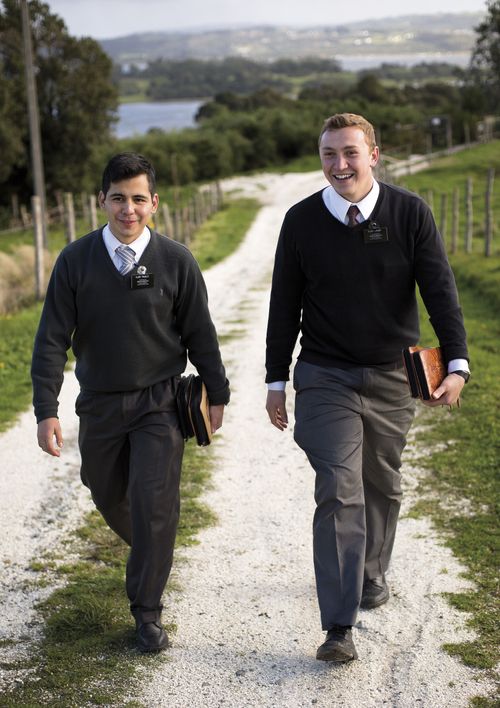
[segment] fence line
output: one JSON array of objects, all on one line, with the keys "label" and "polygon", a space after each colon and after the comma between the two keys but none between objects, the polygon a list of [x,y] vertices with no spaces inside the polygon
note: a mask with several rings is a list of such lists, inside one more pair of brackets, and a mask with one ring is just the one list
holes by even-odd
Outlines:
[{"label": "fence line", "polygon": [[[223,207],[223,192],[218,182],[196,191],[186,205],[181,206],[177,195],[173,194],[177,204],[171,213],[168,203],[162,204],[162,209],[153,216],[153,225],[155,229],[166,236],[189,246],[195,235],[196,230],[213,214]],[[33,228],[35,253],[35,296],[38,301],[43,298],[45,289],[44,276],[44,253],[42,213],[39,197],[31,197],[31,213],[26,212],[23,218],[28,228]],[[69,192],[56,194],[57,206],[50,212],[50,220],[63,224],[66,241],[69,243],[76,240],[76,215],[74,195]],[[88,225],[89,230],[94,230],[98,227],[96,195],[80,194],[81,207],[80,212]],[[6,233],[12,233],[21,229],[9,229]],[[22,206],[18,212],[22,214]]]},{"label": "fence line", "polygon": [[[483,237],[484,243],[483,251],[485,256],[492,256],[494,252],[494,235],[495,231],[494,212],[494,181],[495,171],[493,167],[487,171],[486,180],[486,186],[484,198],[484,217],[480,220],[479,235]],[[464,221],[464,252],[470,254],[473,250],[474,220],[473,201],[473,181],[472,177],[467,177],[464,186],[464,196],[463,205],[465,210]],[[427,189],[424,193],[426,202],[433,213],[444,243],[448,243],[448,214],[450,201],[448,192],[439,192],[439,214],[434,208],[435,197],[433,189]],[[451,194],[451,229],[450,252],[455,254],[458,250],[460,223],[460,213],[461,203],[459,187],[454,187]]]}]

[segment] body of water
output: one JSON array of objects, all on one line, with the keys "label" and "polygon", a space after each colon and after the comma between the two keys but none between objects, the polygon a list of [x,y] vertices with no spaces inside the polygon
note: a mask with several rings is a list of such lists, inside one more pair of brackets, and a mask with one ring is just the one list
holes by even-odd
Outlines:
[{"label": "body of water", "polygon": [[[147,133],[151,128],[159,128],[165,131],[180,130],[184,128],[195,127],[195,117],[200,106],[209,99],[203,100],[191,100],[156,102],[124,103],[119,106],[119,120],[114,131],[119,139]],[[470,57],[469,53],[449,53],[437,54],[422,53],[418,54],[362,55],[344,56],[341,63],[344,69],[351,71],[358,71],[379,66],[384,63],[400,64],[406,66],[410,66],[420,63],[444,62],[464,67],[468,64]]]},{"label": "body of water", "polygon": [[423,63],[446,63],[456,65],[462,68],[468,66],[471,54],[467,52],[431,53],[422,52],[411,54],[386,54],[344,55],[340,61],[343,69],[349,71],[357,71],[378,68],[382,63],[393,64],[397,64],[408,67]]},{"label": "body of water", "polygon": [[146,133],[152,128],[159,128],[165,131],[172,131],[195,126],[195,115],[204,101],[198,100],[187,100],[183,101],[125,103],[120,104],[118,112],[119,120],[114,131],[118,139]]}]

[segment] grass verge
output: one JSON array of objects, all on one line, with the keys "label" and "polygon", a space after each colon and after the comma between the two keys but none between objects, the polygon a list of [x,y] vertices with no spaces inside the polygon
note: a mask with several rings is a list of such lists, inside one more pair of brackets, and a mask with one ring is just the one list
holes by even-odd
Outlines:
[{"label": "grass verge", "polygon": [[[468,333],[472,376],[463,393],[463,404],[459,412],[437,416],[435,411],[424,411],[421,419],[425,428],[419,435],[421,443],[429,446],[430,453],[419,462],[429,470],[421,484],[419,501],[412,512],[429,514],[455,555],[466,567],[465,576],[474,583],[475,590],[447,595],[449,602],[456,608],[471,613],[468,624],[477,634],[477,639],[469,642],[447,644],[444,648],[470,666],[493,671],[499,659],[499,612],[498,608],[499,568],[498,514],[499,508],[498,465],[500,445],[500,383],[498,377],[498,363],[500,351],[500,324],[498,318],[500,299],[500,259],[482,260],[482,269],[475,258],[468,256],[453,261]],[[434,344],[434,335],[427,320],[422,319],[422,343]],[[478,699],[473,705],[482,706],[499,705],[494,699]],[[437,452],[432,452],[437,443],[441,444]]]},{"label": "grass verge", "polygon": [[[43,637],[30,660],[30,665],[13,663],[1,668],[14,673],[23,670],[23,682],[0,696],[0,706],[27,708],[44,705],[55,705],[65,708],[105,705],[132,708],[143,704],[125,698],[146,669],[168,660],[168,653],[155,656],[143,656],[135,650],[132,623],[124,588],[124,577],[127,548],[106,526],[98,513],[92,512],[65,549],[63,558],[50,553],[31,564],[40,585],[60,586],[38,607],[44,626]],[[38,322],[41,305],[0,320],[0,398],[3,402],[1,424],[4,428],[14,421],[19,411],[26,409],[31,395],[29,369],[33,336]],[[196,543],[196,532],[215,521],[213,514],[198,498],[209,483],[211,470],[211,450],[199,449],[191,442],[186,446],[181,487],[181,515],[176,542],[177,548]],[[211,254],[216,252],[218,261],[231,253],[241,241],[258,209],[258,201],[240,199],[229,203],[205,225],[193,244],[193,250],[199,249],[202,268],[216,262]],[[172,617],[166,631],[176,631]],[[169,583],[169,593],[175,590],[175,579]]]}]

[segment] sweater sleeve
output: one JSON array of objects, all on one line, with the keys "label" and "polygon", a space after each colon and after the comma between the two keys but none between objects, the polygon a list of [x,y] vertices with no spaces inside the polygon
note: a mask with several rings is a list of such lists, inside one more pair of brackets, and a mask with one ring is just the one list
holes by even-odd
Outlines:
[{"label": "sweater sleeve", "polygon": [[291,224],[292,217],[289,211],[282,225],[276,252],[271,291],[266,345],[266,383],[289,380],[289,372],[294,348],[300,328],[303,292],[305,280],[301,267]]},{"label": "sweater sleeve", "polygon": [[71,337],[74,330],[76,321],[74,295],[69,284],[68,271],[64,256],[60,255],[54,267],[49,283],[38,329],[35,338],[32,360],[31,372],[33,388],[33,402],[35,415],[38,422],[47,418],[57,416],[58,406],[58,398],[63,380],[64,369],[67,359],[67,352],[71,345]]},{"label": "sweater sleeve", "polygon": [[209,312],[207,290],[202,274],[196,261],[189,253],[180,275],[179,290],[176,303],[176,322],[181,335],[181,340],[187,350],[189,359],[196,368],[206,386],[210,404],[215,405],[225,404],[229,403],[230,393],[229,385],[221,358],[216,331]]},{"label": "sweater sleeve", "polygon": [[415,239],[415,251],[414,255],[415,271],[415,277],[433,328],[443,351],[445,362],[458,358],[468,359],[465,328],[454,277],[451,267],[448,261],[443,240],[438,230],[431,212],[425,203],[420,202],[418,217],[418,226]]}]

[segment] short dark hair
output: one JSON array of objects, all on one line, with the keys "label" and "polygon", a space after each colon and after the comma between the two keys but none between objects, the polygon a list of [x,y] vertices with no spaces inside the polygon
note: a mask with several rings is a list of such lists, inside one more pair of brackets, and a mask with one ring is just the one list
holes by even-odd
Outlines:
[{"label": "short dark hair", "polygon": [[371,151],[376,147],[376,141],[375,132],[372,124],[361,115],[350,113],[334,114],[325,120],[319,136],[319,143],[325,132],[337,130],[348,127],[356,127],[361,129],[365,135],[366,140]]},{"label": "short dark hair", "polygon": [[102,191],[105,196],[112,182],[117,182],[135,177],[144,174],[147,176],[150,193],[153,195],[156,191],[156,176],[155,171],[151,163],[142,155],[130,152],[124,152],[116,155],[111,158],[104,169],[102,177]]}]

